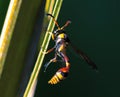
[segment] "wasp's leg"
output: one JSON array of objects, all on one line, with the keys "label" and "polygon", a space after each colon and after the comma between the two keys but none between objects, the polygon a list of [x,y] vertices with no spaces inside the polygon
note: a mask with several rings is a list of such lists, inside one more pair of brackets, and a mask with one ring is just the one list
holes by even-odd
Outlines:
[{"label": "wasp's leg", "polygon": [[58,61],[57,60],[57,55],[55,53],[55,57],[48,62],[44,65],[45,69],[44,71],[45,73],[47,68],[50,64],[50,63]]},{"label": "wasp's leg", "polygon": [[62,67],[64,68],[60,68],[56,73],[48,82],[48,84],[56,84],[65,79],[68,75],[69,71],[67,67]]},{"label": "wasp's leg", "polygon": [[44,72],[46,72],[48,66],[50,65],[51,61],[47,62],[44,66],[45,67]]}]

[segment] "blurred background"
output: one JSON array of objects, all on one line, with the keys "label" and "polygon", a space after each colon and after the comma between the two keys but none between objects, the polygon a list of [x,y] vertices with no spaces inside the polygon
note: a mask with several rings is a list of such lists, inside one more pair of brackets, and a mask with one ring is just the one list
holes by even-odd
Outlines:
[{"label": "blurred background", "polygon": [[[120,95],[119,90],[120,92],[120,76],[119,78],[120,70],[120,56],[119,58],[120,50],[120,11],[119,13],[120,7],[120,1],[118,0],[86,0],[82,1],[80,0],[68,0],[70,1],[64,0],[62,6],[58,20],[58,21],[62,27],[69,18],[72,22],[70,26],[66,28],[67,33],[71,40],[71,42],[84,51],[97,65],[99,69],[97,73],[90,68],[89,67],[86,62],[85,62],[78,57],[72,50],[68,50],[68,55],[70,59],[71,65],[70,73],[68,78],[62,82],[57,85],[52,86],[47,84],[47,82],[53,75],[53,70],[57,64],[57,63],[50,65],[48,72],[44,73],[43,74],[42,70],[39,76],[39,81],[37,86],[36,95],[35,97],[39,97],[40,96],[45,97],[49,96],[54,97],[58,96],[61,97],[76,97],[74,96],[81,97],[119,97]],[[46,62],[51,58],[54,56],[52,55],[48,56],[46,56],[44,62]]]},{"label": "blurred background", "polygon": [[[69,46],[67,53],[67,54],[70,59],[71,66],[70,73],[67,79],[56,85],[50,85],[49,86],[48,81],[54,74],[57,71],[61,64],[59,63],[55,63],[51,64],[46,73],[43,72],[44,68],[44,64],[54,57],[54,52],[53,52],[48,55],[46,55],[40,72],[39,74],[38,81],[35,93],[35,97],[48,97],[46,96],[54,97],[58,96],[59,97],[76,97],[74,96],[83,97],[120,97],[120,78],[119,76],[120,72],[119,67],[120,69],[120,37],[119,39],[120,33],[120,1],[118,0],[84,0],[63,0],[62,6],[58,17],[58,21],[61,26],[68,20],[71,20],[72,23],[66,28],[66,31],[71,41],[76,47],[81,49],[83,51],[97,64],[99,71],[100,72],[97,72],[91,69],[86,62],[79,57]],[[0,2],[0,28],[2,31],[2,28],[7,9],[8,8],[9,0],[4,1],[2,0]],[[0,91],[2,91],[0,95],[3,95],[3,92],[7,93],[6,89],[4,86],[6,85],[0,84]],[[2,74],[5,75],[4,81],[3,78],[1,82],[6,81],[6,76],[8,80],[13,80],[9,78],[13,77],[15,76],[10,76],[5,73]],[[29,11],[31,14],[30,18],[34,14],[30,12],[34,12],[33,7],[28,7]],[[25,27],[30,27],[31,24],[34,25],[35,18],[33,21],[29,26],[28,22]],[[55,45],[54,44],[51,40],[50,43],[49,48],[50,48]],[[8,61],[9,62],[5,64],[9,64],[10,56],[9,54]],[[31,5],[33,3],[34,0],[31,0]],[[6,72],[9,72],[6,70],[10,68],[5,68]],[[21,29],[19,25],[17,29]],[[21,82],[17,81],[16,84],[20,83]],[[11,75],[14,75],[14,72],[12,72]],[[32,37],[31,33],[30,35],[30,39]],[[23,51],[25,52],[28,50],[26,49]],[[37,57],[37,53],[36,55],[33,59]],[[27,1],[24,5],[24,7],[27,3]],[[21,71],[23,68],[24,67],[21,67]],[[22,73],[22,70],[19,74],[18,75]],[[23,22],[19,24],[20,26]],[[16,66],[15,70],[18,67]],[[4,97],[8,97],[6,96],[1,96]],[[16,62],[18,61],[16,58]],[[22,64],[22,62],[18,64]],[[29,28],[28,30],[25,31],[29,31]],[[31,62],[35,63],[34,61]],[[22,17],[24,17],[23,14]],[[30,44],[30,42],[27,43]],[[17,46],[14,47],[17,48]],[[12,46],[11,49],[12,51]],[[10,85],[9,88],[10,90]],[[18,86],[13,86],[16,87]]]}]

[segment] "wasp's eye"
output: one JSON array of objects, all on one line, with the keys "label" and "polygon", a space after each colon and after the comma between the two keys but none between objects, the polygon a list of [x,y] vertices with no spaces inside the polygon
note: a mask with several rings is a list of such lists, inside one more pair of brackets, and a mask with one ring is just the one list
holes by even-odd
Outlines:
[{"label": "wasp's eye", "polygon": [[54,31],[54,34],[58,33],[56,32],[58,31]]}]

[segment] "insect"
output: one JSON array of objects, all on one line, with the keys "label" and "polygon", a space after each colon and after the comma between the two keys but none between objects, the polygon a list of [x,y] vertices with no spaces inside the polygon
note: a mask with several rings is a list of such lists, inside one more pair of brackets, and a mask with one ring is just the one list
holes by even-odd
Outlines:
[{"label": "insect", "polygon": [[[73,45],[70,40],[66,33],[65,28],[72,22],[68,20],[64,25],[65,26],[60,27],[58,23],[55,19],[54,16],[50,15],[52,14],[48,14],[46,15],[52,17],[52,18],[56,25],[58,29],[57,28],[54,32],[50,32],[52,35],[52,39],[53,39],[55,43],[54,47],[43,53],[47,54],[53,51],[53,50],[55,51],[55,55],[54,58],[53,58],[48,62],[44,65],[45,69],[44,72],[46,72],[47,67],[51,64],[49,63],[60,61],[65,64],[65,66],[60,68],[55,74],[48,82],[50,84],[56,84],[63,80],[68,76],[70,68],[70,64],[68,56],[66,54],[66,50],[68,46],[71,46],[75,52],[81,56],[83,60],[84,60],[95,70],[97,70],[98,69],[96,65],[85,53],[78,49],[74,46]],[[58,56],[60,59],[62,60],[58,60]]]}]

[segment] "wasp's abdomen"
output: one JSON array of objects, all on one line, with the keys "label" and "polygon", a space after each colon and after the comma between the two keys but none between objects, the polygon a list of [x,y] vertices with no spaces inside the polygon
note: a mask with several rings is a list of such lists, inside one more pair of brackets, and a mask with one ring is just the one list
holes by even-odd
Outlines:
[{"label": "wasp's abdomen", "polygon": [[56,84],[63,80],[68,76],[69,70],[68,68],[64,67],[62,68],[60,68],[56,73],[48,82],[50,84]]}]

